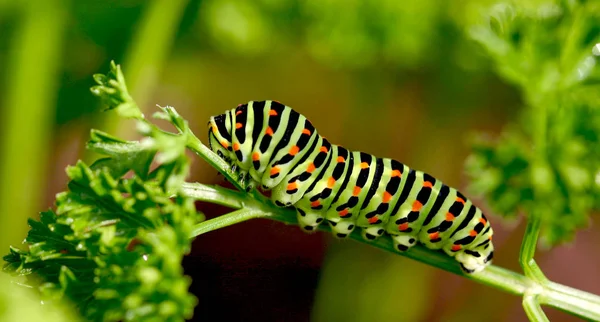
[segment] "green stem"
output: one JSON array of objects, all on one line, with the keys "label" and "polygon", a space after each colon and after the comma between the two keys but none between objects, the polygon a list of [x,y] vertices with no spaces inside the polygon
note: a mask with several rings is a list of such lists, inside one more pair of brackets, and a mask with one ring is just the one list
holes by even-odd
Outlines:
[{"label": "green stem", "polygon": [[530,321],[538,321],[540,322],[549,321],[542,309],[539,303],[537,294],[533,295],[529,294],[526,294],[523,299],[523,306],[524,310]]},{"label": "green stem", "polygon": [[247,220],[257,218],[266,217],[265,213],[251,209],[240,209],[224,215],[219,217],[204,221],[194,226],[191,237],[195,237],[200,235],[217,229],[226,227],[235,224],[240,223]]},{"label": "green stem", "polygon": [[[552,291],[553,296],[556,294],[569,294],[573,295],[577,299],[592,303],[596,308],[600,308],[600,297],[596,295],[581,291],[577,289],[563,285],[555,283],[555,282],[550,281],[544,286],[548,289]],[[544,301],[543,297],[541,301]],[[598,310],[598,311],[600,315],[600,310]]]},{"label": "green stem", "polygon": [[242,193],[218,186],[211,186],[189,183],[184,183],[182,187],[186,195],[200,201],[210,202],[216,204],[236,209],[244,207],[242,203],[239,198],[242,197]]},{"label": "green stem", "polygon": [[534,257],[539,235],[540,225],[540,216],[534,213],[528,220],[524,237],[521,245],[519,262],[526,276],[534,279],[540,283],[546,283],[548,280],[535,261]]},{"label": "green stem", "polygon": [[577,316],[584,319],[595,321],[600,321],[600,297],[589,293],[552,282],[550,282],[546,286],[545,291],[539,294],[539,302],[542,304],[547,305]]},{"label": "green stem", "polygon": [[0,247],[5,250],[9,244],[19,244],[27,234],[26,218],[30,215],[37,213],[46,187],[46,170],[49,151],[51,147],[51,137],[59,75],[65,23],[66,19],[65,4],[60,0],[32,0],[20,2],[14,10],[22,10],[23,19],[16,31],[9,58],[6,75],[11,75],[7,80],[0,126],[0,143],[2,160],[0,170]]}]

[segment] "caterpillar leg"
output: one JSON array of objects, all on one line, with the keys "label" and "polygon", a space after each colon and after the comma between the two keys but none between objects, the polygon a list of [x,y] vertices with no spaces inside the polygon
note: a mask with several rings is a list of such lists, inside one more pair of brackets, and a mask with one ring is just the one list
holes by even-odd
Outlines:
[{"label": "caterpillar leg", "polygon": [[396,249],[401,252],[407,251],[409,248],[413,247],[416,243],[416,238],[413,236],[407,234],[403,234],[401,235],[391,235],[393,242],[395,250]]},{"label": "caterpillar leg", "polygon": [[356,227],[353,221],[349,220],[337,219],[339,220],[328,220],[328,222],[332,230],[332,233],[338,238],[346,238],[355,228]]},{"label": "caterpillar leg", "polygon": [[368,226],[370,227],[363,228],[362,231],[362,237],[366,240],[375,240],[384,234],[384,230],[382,226]]},{"label": "caterpillar leg", "polygon": [[[237,180],[240,185],[247,193],[256,187],[256,183],[251,176],[249,172],[250,171],[241,170],[239,167],[237,170],[238,178],[238,180]],[[236,170],[233,166],[231,170]]]},{"label": "caterpillar leg", "polygon": [[296,208],[298,222],[300,227],[306,232],[310,232],[315,230],[324,219],[322,216],[317,213],[313,212],[307,212],[299,208]]}]

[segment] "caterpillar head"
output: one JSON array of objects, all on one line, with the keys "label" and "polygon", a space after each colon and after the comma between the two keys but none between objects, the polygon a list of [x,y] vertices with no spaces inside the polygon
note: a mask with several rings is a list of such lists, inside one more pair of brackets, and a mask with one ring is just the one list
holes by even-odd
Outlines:
[{"label": "caterpillar head", "polygon": [[227,120],[229,116],[226,114],[220,114],[222,115],[212,116],[208,123],[208,130],[209,148],[227,162],[231,164],[234,157],[235,157],[232,150],[231,134],[231,130],[228,125],[230,124]]}]

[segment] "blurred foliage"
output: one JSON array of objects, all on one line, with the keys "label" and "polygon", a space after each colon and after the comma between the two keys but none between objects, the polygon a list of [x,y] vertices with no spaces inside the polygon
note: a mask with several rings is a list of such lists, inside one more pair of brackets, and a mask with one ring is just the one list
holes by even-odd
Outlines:
[{"label": "blurred foliage", "polygon": [[493,59],[500,75],[520,88],[526,104],[518,123],[507,127],[499,140],[481,140],[474,145],[475,150],[467,166],[472,178],[472,190],[484,194],[487,201],[498,214],[511,217],[521,211],[530,216],[540,216],[542,223],[541,237],[544,247],[571,240],[576,230],[589,224],[589,214],[600,209],[600,104],[600,70],[597,66],[600,37],[600,2],[557,1],[535,6],[518,3],[499,4],[493,7],[488,21],[471,29],[471,36],[482,45]]},{"label": "blurred foliage", "polygon": [[[201,2],[200,10],[202,34],[209,34],[210,43],[223,54],[249,58],[263,55],[267,56],[281,54],[295,42],[300,42],[314,59],[331,68],[364,69],[380,66],[395,69],[423,67],[436,64],[436,59],[449,54],[440,50],[440,42],[445,42],[450,34],[459,32],[447,11],[451,10],[452,6],[431,0],[417,1],[395,1],[391,0],[373,1],[364,0],[336,1],[261,0],[248,2],[231,0],[207,0]],[[468,2],[460,7],[467,7],[472,3]],[[470,54],[462,50],[461,55]],[[464,19],[463,14],[456,19]]]},{"label": "blurred foliage", "polygon": [[404,67],[421,66],[436,56],[436,43],[430,40],[439,38],[438,30],[443,18],[442,13],[444,6],[433,0],[413,1],[403,1],[385,0],[376,2],[364,0],[344,1],[324,1],[313,0],[303,2],[303,12],[307,13],[309,23],[306,33],[306,39],[309,50],[318,60],[333,66],[366,67],[378,63],[395,67]]},{"label": "blurred foliage", "polygon": [[20,283],[19,278],[12,278],[5,274],[0,274],[0,321],[44,321],[49,322],[74,321],[80,321],[79,317],[73,312],[72,308],[66,305],[55,303],[48,305],[39,305],[41,301],[39,294],[30,288],[23,287]]},{"label": "blurred foliage", "polygon": [[[431,70],[448,67],[448,62],[470,71],[485,72],[485,60],[461,34],[462,25],[478,14],[477,8],[490,1],[463,1],[454,5],[432,1],[370,1],[366,0],[336,1],[261,0],[251,1],[219,0],[190,0],[188,4],[173,40],[180,54],[194,50],[249,61],[283,55],[299,50],[305,51],[315,60],[327,67],[348,70],[386,69],[391,70]],[[107,66],[109,59],[122,61],[136,34],[135,27],[144,22],[143,13],[149,6],[146,1],[131,0],[108,7],[103,1],[84,1],[71,3],[71,28],[67,34],[70,49],[62,60],[67,62],[62,79],[63,84],[59,93],[58,125],[82,117],[98,109],[96,102],[84,93],[91,84],[88,75]],[[163,35],[171,26],[169,21],[148,27]],[[136,52],[139,59],[145,59],[146,54],[162,51],[157,49],[144,49]],[[138,73],[140,68],[132,66],[133,72]],[[129,61],[136,62],[135,58],[129,57]]]},{"label": "blurred foliage", "polygon": [[[35,0],[23,2],[19,13],[22,19],[11,40],[12,46],[8,52],[6,65],[0,62],[0,73],[5,65],[7,78],[3,79],[6,87],[6,95],[0,94],[5,107],[0,118],[0,154],[1,162],[0,175],[3,179],[0,183],[0,214],[11,214],[11,216],[0,216],[0,227],[12,227],[0,234],[0,247],[6,248],[9,244],[21,242],[27,231],[24,219],[14,224],[12,217],[22,218],[26,214],[33,214],[39,212],[39,205],[31,200],[39,200],[44,194],[42,188],[47,183],[44,176],[46,163],[51,154],[49,146],[51,136],[47,134],[52,130],[57,90],[59,86],[58,76],[61,68],[60,58],[63,52],[66,14],[63,0]],[[3,34],[0,30],[0,39]]]}]

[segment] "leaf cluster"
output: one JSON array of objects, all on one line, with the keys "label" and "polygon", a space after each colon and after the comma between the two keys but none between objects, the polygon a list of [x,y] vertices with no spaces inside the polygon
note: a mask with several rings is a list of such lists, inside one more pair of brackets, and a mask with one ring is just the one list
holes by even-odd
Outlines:
[{"label": "leaf cluster", "polygon": [[[99,321],[176,321],[191,317],[197,301],[188,291],[191,280],[183,274],[182,257],[190,251],[192,226],[205,218],[195,210],[194,200],[178,193],[189,170],[189,161],[185,154],[185,135],[168,133],[140,121],[139,128],[146,136],[142,142],[121,140],[99,131],[92,131],[87,148],[104,156],[89,166],[81,161],[66,169],[69,179],[68,190],[56,196],[56,209],[42,212],[39,220],[29,219],[30,230],[25,240],[28,250],[13,248],[5,258],[5,271],[28,277],[31,285],[41,280],[40,289],[46,300],[70,300],[86,319]],[[112,74],[96,78],[100,85],[92,90],[102,94],[106,101],[124,117],[142,117],[126,91],[124,80],[114,81],[123,75],[113,63]],[[167,119],[180,120],[166,108],[156,116]],[[186,126],[176,122],[175,126]],[[122,88],[112,91],[117,86]]]},{"label": "leaf cluster", "polygon": [[471,35],[489,55],[501,76],[521,90],[524,106],[518,121],[506,127],[498,140],[491,140],[481,136],[474,141],[473,152],[466,167],[472,179],[471,190],[483,194],[495,212],[505,216],[514,216],[520,212],[530,216],[539,216],[542,224],[541,238],[545,246],[555,245],[572,239],[576,230],[588,225],[589,214],[600,209],[600,70],[597,66],[600,44],[600,5],[594,2],[559,1],[531,7],[519,2],[498,4],[492,8],[487,20],[471,30]]}]

